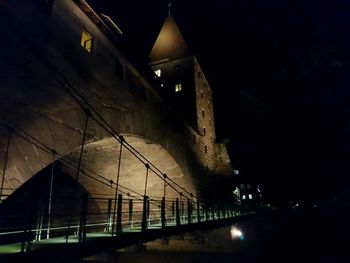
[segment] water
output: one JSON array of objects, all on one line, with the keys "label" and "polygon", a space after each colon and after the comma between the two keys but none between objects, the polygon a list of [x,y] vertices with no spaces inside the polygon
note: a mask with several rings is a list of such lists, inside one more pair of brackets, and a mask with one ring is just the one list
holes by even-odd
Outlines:
[{"label": "water", "polygon": [[95,263],[110,262],[114,263],[139,262],[165,263],[234,262],[309,262],[350,262],[350,258],[347,253],[350,236],[348,225],[350,221],[346,211],[341,212],[313,210],[308,211],[286,212],[279,212],[272,215],[262,215],[256,218],[221,228],[202,232],[194,232],[157,240],[144,244],[144,248],[134,247],[99,255],[86,259],[85,262]]}]

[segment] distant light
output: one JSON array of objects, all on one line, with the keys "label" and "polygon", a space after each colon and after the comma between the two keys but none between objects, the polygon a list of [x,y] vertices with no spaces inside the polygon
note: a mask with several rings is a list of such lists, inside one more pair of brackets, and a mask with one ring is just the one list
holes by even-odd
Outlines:
[{"label": "distant light", "polygon": [[253,199],[252,196],[252,194],[250,194],[248,195],[249,199]]},{"label": "distant light", "polygon": [[242,195],[242,199],[245,200],[246,199],[246,195]]},{"label": "distant light", "polygon": [[245,239],[244,238],[244,236],[242,232],[242,231],[235,226],[231,226],[231,232],[230,230],[232,240],[233,239],[237,239],[237,238],[241,240]]},{"label": "distant light", "polygon": [[164,84],[162,83],[159,85],[162,87],[164,87]]},{"label": "distant light", "polygon": [[159,69],[157,70],[154,71],[154,72],[156,76],[157,77],[161,77],[161,70]]},{"label": "distant light", "polygon": [[239,170],[234,170],[234,175],[239,175]]}]

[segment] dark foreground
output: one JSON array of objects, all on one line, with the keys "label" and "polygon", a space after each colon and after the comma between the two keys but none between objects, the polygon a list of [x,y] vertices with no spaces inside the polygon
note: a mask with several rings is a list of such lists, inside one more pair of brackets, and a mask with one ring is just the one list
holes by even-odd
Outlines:
[{"label": "dark foreground", "polygon": [[167,239],[159,239],[145,244],[141,248],[137,246],[109,253],[103,253],[90,258],[84,259],[84,262],[107,262],[120,263],[129,262],[156,263],[164,262],[168,263],[223,262],[323,262],[331,263],[336,262],[350,262],[350,233],[349,229],[350,217],[345,209],[321,210],[317,209],[294,211],[281,211],[271,214],[264,214],[239,223],[234,226],[243,232],[244,237],[232,237],[232,226],[223,227],[213,230],[199,231],[178,236],[174,236]]}]

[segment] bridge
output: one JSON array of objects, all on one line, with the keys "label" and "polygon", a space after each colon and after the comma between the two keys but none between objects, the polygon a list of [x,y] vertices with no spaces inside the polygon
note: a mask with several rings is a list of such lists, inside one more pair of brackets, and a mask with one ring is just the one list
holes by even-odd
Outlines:
[{"label": "bridge", "polygon": [[166,19],[150,55],[150,65],[137,67],[124,56],[123,32],[107,14],[98,14],[83,0],[30,1],[14,0],[0,3],[0,28],[2,36],[0,63],[2,84],[0,88],[0,146],[2,150],[0,158],[1,176],[0,199],[0,243],[5,244],[0,250],[25,253],[52,244],[86,244],[94,240],[126,237],[138,233],[165,232],[170,230],[224,220],[252,212],[239,210],[230,203],[231,190],[222,183],[232,177],[232,169],[225,145],[216,142],[212,90],[198,61],[190,52],[171,14]]}]

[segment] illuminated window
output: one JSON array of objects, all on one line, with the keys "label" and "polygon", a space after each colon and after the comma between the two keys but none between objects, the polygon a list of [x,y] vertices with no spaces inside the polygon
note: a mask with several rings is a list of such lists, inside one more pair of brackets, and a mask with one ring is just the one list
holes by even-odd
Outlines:
[{"label": "illuminated window", "polygon": [[164,87],[164,84],[162,83],[159,85],[162,87]]},{"label": "illuminated window", "polygon": [[242,199],[245,200],[246,198],[245,194],[244,196],[243,194]]},{"label": "illuminated window", "polygon": [[161,70],[159,69],[155,70],[154,72],[157,78],[161,77]]},{"label": "illuminated window", "polygon": [[182,84],[180,83],[178,84],[176,84],[175,87],[175,92],[179,92],[182,91]]},{"label": "illuminated window", "polygon": [[92,51],[93,43],[93,39],[94,39],[92,35],[85,30],[82,31],[81,42],[81,46],[89,53],[93,52]]},{"label": "illuminated window", "polygon": [[252,199],[252,194],[250,194],[248,195],[249,199]]}]

